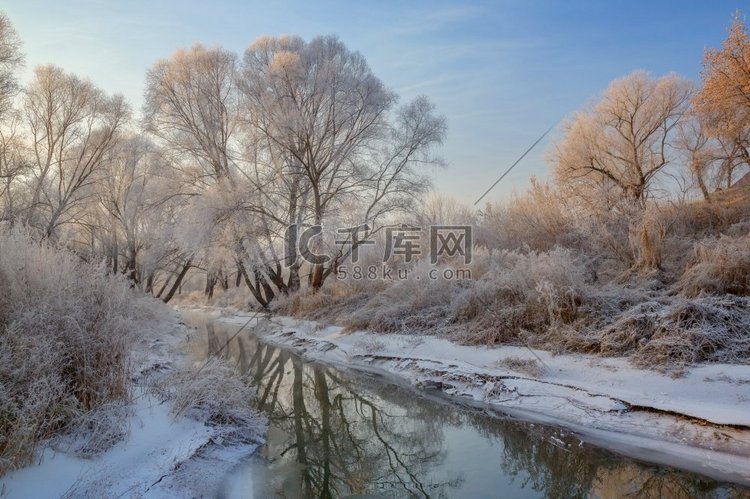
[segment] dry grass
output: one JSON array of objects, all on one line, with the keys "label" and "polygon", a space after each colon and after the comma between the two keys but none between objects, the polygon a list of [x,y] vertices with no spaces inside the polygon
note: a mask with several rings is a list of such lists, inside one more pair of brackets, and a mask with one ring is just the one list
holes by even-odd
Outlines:
[{"label": "dry grass", "polygon": [[750,221],[750,187],[740,187],[712,193],[710,203],[700,200],[674,205],[665,212],[665,218],[671,226],[672,233],[678,236],[687,236],[700,239],[725,233],[733,226],[739,223]]},{"label": "dry grass", "polygon": [[184,415],[224,430],[221,434],[224,443],[236,443],[257,442],[261,440],[261,432],[264,426],[262,418],[253,408],[252,401],[256,393],[244,379],[237,375],[234,369],[223,360],[212,356],[200,370],[190,369],[179,371],[164,378],[160,384],[160,391],[163,397],[170,400],[173,405],[174,416]]},{"label": "dry grass", "polygon": [[549,252],[524,254],[513,252],[503,254],[492,269],[473,285],[456,297],[452,304],[454,322],[466,324],[453,335],[461,342],[477,344],[519,343],[522,332],[541,333],[550,328],[572,323],[580,319],[580,306],[587,291],[586,277],[587,273],[585,260],[574,255],[571,250],[556,248]]},{"label": "dry grass", "polygon": [[517,357],[508,357],[497,362],[497,366],[501,368],[505,368],[515,372],[527,375],[533,378],[539,378],[543,376],[545,372],[544,367],[535,359],[524,359]]},{"label": "dry grass", "polygon": [[670,283],[678,282],[685,269],[694,262],[693,248],[702,242],[711,241],[725,236],[740,237],[750,233],[750,188],[737,188],[713,193],[711,203],[701,200],[657,206],[651,219],[666,230],[662,240],[662,253],[667,257],[662,259],[664,273],[663,278]]},{"label": "dry grass", "polygon": [[638,304],[621,314],[613,323],[601,328],[567,329],[545,336],[543,345],[550,349],[560,351],[573,351],[610,356],[629,356],[633,364],[639,367],[665,371],[679,372],[690,365],[701,362],[746,362],[750,357],[750,298],[730,296],[720,297],[707,296],[694,299],[687,299],[680,297],[664,298],[660,301],[648,301]]},{"label": "dry grass", "polygon": [[686,295],[693,297],[702,293],[721,294],[732,294],[742,296],[750,295],[750,233],[737,237],[724,236],[716,239],[696,243],[693,262],[683,275],[678,285],[679,290]]},{"label": "dry grass", "polygon": [[370,286],[349,282],[329,282],[320,292],[299,294],[282,300],[279,311],[345,325],[350,329],[405,333],[415,332],[444,335],[467,344],[519,344],[523,342],[556,352],[574,351],[609,356],[629,356],[636,366],[675,372],[696,362],[746,362],[749,358],[750,327],[747,297],[750,293],[750,189],[734,189],[714,194],[711,203],[695,201],[672,205],[654,204],[646,211],[626,204],[615,210],[577,219],[554,212],[565,203],[551,190],[537,186],[535,191],[515,200],[516,204],[487,211],[479,231],[481,243],[495,250],[475,256],[472,281],[454,282],[424,280],[428,267],[418,263],[407,281],[377,282]]},{"label": "dry grass", "polygon": [[369,294],[355,289],[351,286],[332,280],[316,293],[306,290],[288,296],[280,295],[272,304],[273,311],[277,313],[302,317],[325,322],[333,316],[342,316],[359,306],[369,298]]},{"label": "dry grass", "polygon": [[421,266],[414,269],[414,273],[408,279],[394,282],[381,291],[374,294],[360,306],[349,311],[342,319],[342,324],[349,330],[367,330],[390,333],[418,333],[439,331],[450,323],[449,303],[461,283],[441,280],[429,279],[427,266]]},{"label": "dry grass", "polygon": [[106,451],[126,437],[128,431],[127,419],[132,413],[132,408],[126,401],[118,400],[110,403],[106,403],[95,409],[81,415],[69,431],[58,437],[52,442],[55,449],[84,458],[92,458]]},{"label": "dry grass", "polygon": [[730,363],[743,362],[750,358],[750,299],[727,296],[722,298],[707,297],[685,302],[679,301],[668,307],[660,313],[656,328],[650,338],[639,346],[630,357],[636,366],[661,370],[681,369],[699,362],[721,362]]},{"label": "dry grass", "polygon": [[29,462],[33,457],[38,443],[65,429],[72,430],[84,414],[108,404],[128,397],[128,356],[137,319],[144,316],[146,305],[134,296],[124,279],[106,275],[102,268],[85,264],[74,255],[31,240],[22,232],[0,233],[0,322],[0,419],[0,474]]}]

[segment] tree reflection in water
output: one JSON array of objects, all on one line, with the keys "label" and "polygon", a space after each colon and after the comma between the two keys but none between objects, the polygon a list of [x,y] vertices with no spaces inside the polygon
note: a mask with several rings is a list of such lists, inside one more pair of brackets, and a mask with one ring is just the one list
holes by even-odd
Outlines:
[{"label": "tree reflection in water", "polygon": [[[729,485],[722,485],[712,480],[674,469],[639,463],[590,445],[579,445],[580,441],[573,437],[562,438],[549,434],[555,430],[540,426],[509,422],[502,428],[503,454],[501,468],[506,475],[523,481],[523,486],[539,492],[545,497],[556,498],[595,498],[610,499],[626,497],[632,499],[685,498],[710,498],[739,497],[750,499],[750,491]],[[497,427],[490,424],[482,427],[497,436]]]},{"label": "tree reflection in water", "polygon": [[[246,336],[236,338],[221,354],[235,361],[239,370],[251,379],[257,391],[257,406],[268,415],[271,429],[265,453],[282,479],[274,483],[274,492],[284,497],[339,497],[354,494],[381,494],[423,497],[451,497],[449,491],[462,483],[461,475],[433,477],[428,471],[437,466],[444,458],[442,423],[434,414],[419,414],[427,407],[418,405],[406,408],[391,404],[345,379],[335,370],[319,365],[304,362],[297,356]],[[224,345],[226,335],[218,333],[210,323],[207,327],[209,352],[216,352]],[[451,411],[444,411],[447,418]]]},{"label": "tree reflection in water", "polygon": [[[466,473],[482,470],[483,497],[525,496],[564,497],[749,497],[744,489],[720,485],[713,481],[667,468],[644,465],[589,445],[579,446],[577,438],[561,443],[554,428],[483,415],[427,400],[368,376],[341,372],[325,366],[306,362],[287,351],[259,342],[251,335],[241,335],[223,348],[233,329],[208,323],[204,354],[220,351],[222,356],[234,362],[256,387],[258,405],[269,417],[269,437],[263,453],[270,462],[265,492],[282,497],[340,497],[363,494],[391,497],[466,497],[469,489],[476,493],[477,486],[466,482]],[[452,451],[445,444],[446,432],[456,428],[470,428],[488,444],[467,462],[446,464],[446,456]]]}]

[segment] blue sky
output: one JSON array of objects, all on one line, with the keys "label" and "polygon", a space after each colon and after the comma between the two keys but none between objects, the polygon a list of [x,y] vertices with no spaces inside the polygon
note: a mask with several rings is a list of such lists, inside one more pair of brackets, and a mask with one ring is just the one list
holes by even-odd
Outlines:
[{"label": "blue sky", "polygon": [[[336,34],[351,48],[363,53],[378,76],[405,99],[421,94],[429,96],[448,120],[449,136],[441,152],[449,167],[436,173],[436,189],[472,203],[542,132],[601,92],[612,79],[641,68],[658,75],[673,71],[697,80],[705,47],[720,45],[734,11],[744,6],[741,1],[500,1],[488,2],[409,1],[212,1],[64,1],[6,0],[0,6],[9,16],[23,41],[27,59],[26,78],[35,65],[52,62],[91,80],[109,92],[123,93],[138,110],[142,102],[144,71],[156,60],[170,55],[176,48],[198,42],[223,45],[239,52],[260,35],[294,34],[309,38],[318,34]],[[545,139],[487,198],[497,200],[525,187],[530,175],[545,176],[548,168],[544,160]]]}]

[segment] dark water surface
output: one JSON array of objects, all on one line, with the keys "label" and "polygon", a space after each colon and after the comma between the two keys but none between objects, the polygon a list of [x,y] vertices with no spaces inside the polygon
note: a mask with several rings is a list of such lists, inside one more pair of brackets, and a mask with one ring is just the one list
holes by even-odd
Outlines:
[{"label": "dark water surface", "polygon": [[[671,468],[644,464],[582,442],[565,430],[486,414],[427,398],[375,376],[308,362],[289,352],[261,342],[249,330],[241,332],[219,355],[231,360],[257,389],[257,405],[269,418],[268,441],[259,454],[230,472],[223,491],[227,497],[284,497],[289,498],[326,497],[463,497],[470,498],[561,497],[600,497],[667,498],[710,497],[750,498],[750,491]],[[198,360],[220,350],[239,327],[208,321],[204,316],[188,315],[188,319],[200,330],[193,350]]]}]

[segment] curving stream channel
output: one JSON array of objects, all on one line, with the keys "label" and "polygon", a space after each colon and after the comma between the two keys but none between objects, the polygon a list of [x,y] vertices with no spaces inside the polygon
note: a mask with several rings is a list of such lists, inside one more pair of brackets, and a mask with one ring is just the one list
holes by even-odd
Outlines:
[{"label": "curving stream channel", "polygon": [[224,497],[464,497],[471,498],[494,497],[634,497],[643,498],[672,497],[750,498],[750,490],[671,468],[638,462],[580,441],[563,429],[535,424],[465,408],[397,386],[377,376],[309,362],[290,352],[259,341],[248,329],[223,346],[240,327],[212,321],[205,314],[189,313],[185,318],[199,330],[191,345],[196,361],[216,353],[232,362],[256,386],[258,407],[269,419],[267,442],[256,455],[229,472],[222,493]]}]

